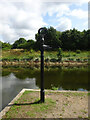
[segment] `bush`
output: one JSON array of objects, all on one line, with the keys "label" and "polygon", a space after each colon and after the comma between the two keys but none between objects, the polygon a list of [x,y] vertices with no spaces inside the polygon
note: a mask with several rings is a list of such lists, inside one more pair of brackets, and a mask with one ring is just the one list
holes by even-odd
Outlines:
[{"label": "bush", "polygon": [[57,59],[53,58],[49,60],[51,61],[49,62],[57,62]]},{"label": "bush", "polygon": [[74,58],[69,58],[69,61],[74,61]]},{"label": "bush", "polygon": [[78,62],[82,61],[78,58],[78,59],[75,60]]},{"label": "bush", "polygon": [[82,52],[80,50],[76,50],[76,53],[79,54]]},{"label": "bush", "polygon": [[8,61],[8,58],[2,58],[2,61]]},{"label": "bush", "polygon": [[58,90],[58,87],[52,87],[51,90]]},{"label": "bush", "polygon": [[39,62],[39,58],[35,58],[34,61],[35,62]]},{"label": "bush", "polygon": [[49,62],[50,61],[48,57],[47,59],[46,57],[45,62]]},{"label": "bush", "polygon": [[70,54],[69,54],[64,57],[70,57]]},{"label": "bush", "polygon": [[59,47],[57,56],[60,61],[62,60],[62,49],[60,48]]},{"label": "bush", "polygon": [[84,58],[86,59],[83,59],[84,62],[88,62],[88,59]]},{"label": "bush", "polygon": [[19,58],[14,58],[11,60],[15,61],[19,61]]},{"label": "bush", "polygon": [[73,52],[73,56],[76,56],[75,52],[74,54]]}]

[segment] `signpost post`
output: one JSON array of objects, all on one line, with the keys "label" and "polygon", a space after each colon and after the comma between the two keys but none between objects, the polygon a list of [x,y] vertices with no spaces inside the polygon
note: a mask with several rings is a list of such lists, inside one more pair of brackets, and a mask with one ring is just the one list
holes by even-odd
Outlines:
[{"label": "signpost post", "polygon": [[43,103],[45,102],[45,97],[44,84],[44,49],[50,49],[52,48],[47,45],[44,45],[44,41],[45,35],[47,31],[46,28],[42,27],[44,28],[40,28],[38,31],[39,36],[40,34],[40,44],[41,58],[41,85],[40,98],[40,102]]},{"label": "signpost post", "polygon": [[40,102],[44,103],[45,102],[45,98],[44,85],[44,45],[43,47],[44,43],[44,39],[45,33],[44,35],[45,28],[40,28],[38,31],[39,35],[40,33],[41,41],[41,49],[40,47],[41,55],[41,85],[40,98]]}]

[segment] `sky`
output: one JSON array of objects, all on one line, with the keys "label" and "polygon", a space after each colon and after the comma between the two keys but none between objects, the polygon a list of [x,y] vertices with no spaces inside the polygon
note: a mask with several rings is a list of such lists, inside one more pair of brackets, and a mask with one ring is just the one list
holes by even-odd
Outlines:
[{"label": "sky", "polygon": [[80,31],[87,30],[88,28],[88,4],[89,0],[34,0],[0,0],[0,41],[12,43],[22,37],[26,39],[27,40],[31,39],[35,40],[35,35],[38,31],[38,29],[42,27],[46,27],[48,28],[51,26],[55,28],[56,30],[61,31],[69,30],[75,28]]}]

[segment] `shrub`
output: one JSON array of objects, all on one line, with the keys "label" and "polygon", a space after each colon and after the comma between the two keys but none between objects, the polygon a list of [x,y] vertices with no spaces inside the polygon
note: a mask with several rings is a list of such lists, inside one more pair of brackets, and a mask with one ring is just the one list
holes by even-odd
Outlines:
[{"label": "shrub", "polygon": [[59,47],[57,56],[60,61],[62,60],[62,49],[60,48]]},{"label": "shrub", "polygon": [[57,62],[57,59],[53,58],[49,60],[51,61],[49,62]]},{"label": "shrub", "polygon": [[39,62],[39,58],[35,58],[34,61],[35,62]]},{"label": "shrub", "polygon": [[65,55],[65,57],[70,57],[70,54],[66,54],[68,55]]},{"label": "shrub", "polygon": [[78,58],[78,59],[75,60],[78,62],[82,61]]},{"label": "shrub", "polygon": [[52,87],[51,90],[58,90],[58,87]]},{"label": "shrub", "polygon": [[74,58],[69,58],[69,61],[74,61]]},{"label": "shrub", "polygon": [[76,50],[76,53],[79,54],[82,52],[80,50]]},{"label": "shrub", "polygon": [[32,49],[31,48],[30,53],[33,53],[35,51]]},{"label": "shrub", "polygon": [[47,58],[46,57],[45,62],[49,62],[49,58]]},{"label": "shrub", "polygon": [[19,61],[19,58],[14,58],[11,60],[15,61]]},{"label": "shrub", "polygon": [[75,52],[74,54],[73,52],[73,56],[76,56]]},{"label": "shrub", "polygon": [[83,59],[84,62],[88,62],[88,59],[84,58],[86,59]]},{"label": "shrub", "polygon": [[9,59],[7,58],[2,58],[2,61],[7,61]]}]

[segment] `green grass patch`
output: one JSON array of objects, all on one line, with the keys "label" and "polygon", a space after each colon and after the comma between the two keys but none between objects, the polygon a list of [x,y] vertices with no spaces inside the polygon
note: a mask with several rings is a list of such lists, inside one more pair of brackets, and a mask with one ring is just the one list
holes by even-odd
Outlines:
[{"label": "green grass patch", "polygon": [[45,103],[41,103],[39,98],[37,98],[34,96],[33,95],[34,93],[35,96],[36,92],[35,93],[35,95],[34,92],[34,91],[25,91],[23,95],[16,101],[15,100],[15,104],[12,106],[11,107],[9,111],[8,111],[4,117],[5,118],[16,118],[22,115],[25,115],[27,117],[34,118],[39,115],[42,114],[46,113],[50,110],[54,108],[56,104],[56,101],[52,100],[51,98],[47,98],[45,99]]},{"label": "green grass patch", "polygon": [[52,87],[51,90],[58,90],[58,87]]},{"label": "green grass patch", "polygon": [[[62,114],[68,111],[67,110],[66,108],[70,109],[69,108],[70,103],[72,106],[72,102],[68,103],[68,99],[62,99],[66,101],[63,101],[63,105],[60,101],[58,101],[60,96],[61,99],[61,97],[64,98],[73,96],[75,98],[75,102],[78,97],[81,102],[81,95],[82,96],[83,96],[82,98],[87,98],[88,93],[68,92],[63,92],[47,91],[45,93],[46,96],[45,101],[46,102],[42,103],[40,101],[40,96],[37,94],[40,92],[36,91],[25,91],[24,93],[15,103],[9,110],[3,118],[25,118],[23,117],[28,118],[38,118],[50,116],[48,115],[51,114],[51,118],[54,114],[54,111],[55,113],[57,109],[58,113],[61,108],[61,111],[59,115],[59,117],[61,116],[62,118]],[[76,116],[79,118],[83,117],[81,116],[80,116],[82,112],[83,115],[87,115],[87,110],[83,109],[81,109],[80,112],[81,113]],[[75,116],[78,112],[79,111],[75,112],[77,111],[72,111]],[[60,105],[60,109],[58,109],[58,105]]]},{"label": "green grass patch", "polygon": [[[25,60],[23,61],[33,60],[38,59],[36,58],[40,59],[40,51],[36,51],[38,52],[34,51],[33,52],[27,51],[23,50],[25,51],[20,50],[22,51],[18,50],[14,50],[10,49],[12,50],[2,50],[2,60],[5,61],[3,60],[8,61],[14,61]],[[69,60],[73,60],[74,61],[80,59],[78,60],[83,61],[88,60],[88,56],[90,52],[90,51],[80,51],[76,52],[70,51],[62,51],[62,61]],[[58,51],[46,51],[45,50],[44,55],[45,60],[47,58],[52,59],[53,58],[57,59],[57,57]]]},{"label": "green grass patch", "polygon": [[23,94],[23,95],[34,92],[36,91],[27,91],[27,89]]},{"label": "green grass patch", "polygon": [[[84,96],[88,96],[88,93],[81,92],[83,93],[79,92],[57,92],[54,94],[59,94],[63,95],[67,97],[74,96],[80,96],[80,97]],[[49,92],[49,93],[53,93],[53,91]],[[48,92],[46,93],[48,94]]]},{"label": "green grass patch", "polygon": [[[23,107],[22,105],[18,106],[15,106],[15,105],[11,107],[11,108],[6,114],[4,117],[7,118],[12,118],[14,117],[12,116],[17,117],[17,114],[23,114],[24,111],[24,114],[28,115],[26,116],[28,117],[32,117],[30,118],[34,117],[32,118],[36,117],[37,114],[40,114],[44,112],[47,113],[47,111],[51,109],[55,106],[56,102],[49,98],[48,97],[45,101],[45,103],[41,103],[28,105],[27,110],[24,109],[23,111]],[[34,102],[38,102],[38,99],[34,101]],[[22,113],[20,112],[21,110],[22,112]]]}]

